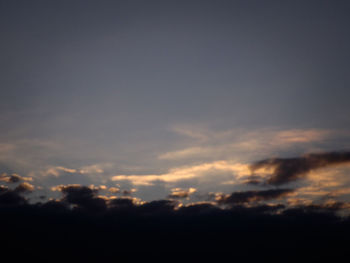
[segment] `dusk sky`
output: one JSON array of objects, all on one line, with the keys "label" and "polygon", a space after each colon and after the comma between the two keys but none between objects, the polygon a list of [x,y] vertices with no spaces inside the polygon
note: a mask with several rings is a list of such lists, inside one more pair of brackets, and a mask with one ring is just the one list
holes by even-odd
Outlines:
[{"label": "dusk sky", "polygon": [[13,190],[12,178],[17,176],[29,191],[24,195],[27,201],[34,203],[41,199],[60,198],[64,188],[72,184],[96,189],[106,200],[128,195],[140,201],[175,199],[184,203],[219,202],[234,193],[288,189],[294,190],[278,198],[279,202],[290,205],[347,202],[350,197],[350,117],[350,70],[350,6],[349,1],[0,1],[1,54],[0,64],[1,75],[0,80],[0,170],[3,186]]},{"label": "dusk sky", "polygon": [[148,0],[0,0],[0,257],[11,256],[13,262],[127,262],[227,262],[321,262],[341,262],[350,255],[350,1],[334,0],[211,0],[162,1]]}]

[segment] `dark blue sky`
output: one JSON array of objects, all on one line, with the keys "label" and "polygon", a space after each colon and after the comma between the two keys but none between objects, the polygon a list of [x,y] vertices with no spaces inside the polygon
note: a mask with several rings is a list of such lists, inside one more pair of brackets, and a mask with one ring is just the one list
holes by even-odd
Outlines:
[{"label": "dark blue sky", "polygon": [[[196,188],[206,191],[225,191],[239,184],[238,178],[246,176],[244,164],[273,156],[293,156],[315,151],[337,151],[349,148],[350,118],[350,73],[350,28],[350,3],[346,1],[0,1],[0,89],[0,166],[4,173],[14,172],[33,177],[44,186],[53,186],[59,183],[106,184],[129,188],[136,187],[141,198],[153,198],[164,195],[172,188]],[[139,177],[124,177],[131,176],[163,176],[155,186],[150,179],[138,188]]]}]

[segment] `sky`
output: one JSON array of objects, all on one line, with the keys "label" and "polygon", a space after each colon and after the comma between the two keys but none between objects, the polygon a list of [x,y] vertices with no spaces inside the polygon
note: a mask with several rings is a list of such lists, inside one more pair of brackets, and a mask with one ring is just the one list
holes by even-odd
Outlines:
[{"label": "sky", "polygon": [[167,262],[171,259],[178,262],[321,262],[340,262],[349,257],[350,229],[350,61],[350,2],[339,0],[274,0],[176,0],[58,0],[0,0],[0,257],[10,257],[12,262]]},{"label": "sky", "polygon": [[65,199],[66,189],[86,187],[106,200],[129,198],[139,203],[157,200],[176,200],[184,206],[204,202],[227,208],[231,204],[283,204],[289,207],[314,204],[321,205],[339,204],[348,209],[350,194],[350,120],[349,87],[350,5],[348,1],[74,1],[16,1],[0,1],[0,88],[0,169],[2,188],[19,193],[30,203]]}]

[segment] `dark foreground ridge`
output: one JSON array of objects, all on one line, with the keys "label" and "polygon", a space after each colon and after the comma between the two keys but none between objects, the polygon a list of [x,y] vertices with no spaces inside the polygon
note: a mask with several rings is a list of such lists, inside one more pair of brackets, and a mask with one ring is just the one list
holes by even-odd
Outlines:
[{"label": "dark foreground ridge", "polygon": [[337,207],[304,206],[286,209],[283,205],[271,207],[266,205],[250,207],[236,205],[224,210],[210,204],[199,204],[175,209],[174,202],[166,200],[150,202],[143,205],[136,205],[127,199],[115,199],[113,206],[102,210],[97,209],[98,205],[89,207],[77,206],[73,209],[63,202],[50,201],[43,204],[24,204],[1,205],[0,210],[1,236],[1,249],[10,262],[69,262],[166,262],[170,261],[189,262],[199,262],[206,260],[213,262],[317,262],[321,259],[336,262],[350,257],[349,243],[350,239],[350,219],[336,216]]}]

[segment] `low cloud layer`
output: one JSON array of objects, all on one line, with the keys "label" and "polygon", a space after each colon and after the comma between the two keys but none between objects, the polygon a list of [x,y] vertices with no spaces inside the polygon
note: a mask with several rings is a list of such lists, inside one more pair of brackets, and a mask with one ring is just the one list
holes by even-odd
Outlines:
[{"label": "low cloud layer", "polygon": [[[27,252],[21,254],[26,260],[36,258],[36,262],[63,262],[97,262],[106,261],[116,257],[124,262],[141,260],[147,258],[152,258],[153,262],[162,262],[171,255],[179,260],[186,258],[192,261],[208,259],[223,261],[234,252],[235,259],[250,261],[265,260],[277,262],[293,249],[293,255],[288,257],[293,262],[301,255],[294,257],[295,249],[301,249],[304,259],[336,259],[337,251],[346,251],[350,233],[348,214],[342,213],[350,209],[350,203],[335,201],[329,201],[318,204],[286,203],[286,199],[295,194],[296,189],[280,188],[261,190],[235,191],[228,195],[217,193],[212,201],[185,203],[180,202],[197,192],[195,188],[173,188],[167,199],[156,200],[147,202],[131,196],[125,197],[112,195],[120,192],[103,186],[87,186],[76,184],[54,186],[52,189],[60,194],[59,198],[35,203],[30,202],[27,191],[34,191],[27,182],[23,182],[16,186],[0,186],[0,225],[4,227],[0,246],[13,256],[18,250]],[[179,251],[173,249],[179,246],[183,248]],[[271,255],[271,246],[275,250]],[[315,233],[322,236],[321,240]],[[28,239],[31,242],[21,242]]]},{"label": "low cloud layer", "polygon": [[242,204],[246,203],[263,201],[270,200],[278,199],[286,196],[293,192],[293,189],[272,189],[268,190],[254,191],[249,191],[235,192],[229,195],[224,195],[217,198],[219,204],[227,204],[231,205]]},{"label": "low cloud layer", "polygon": [[62,192],[64,196],[61,202],[67,203],[73,205],[74,205],[79,208],[89,210],[102,210],[106,209],[106,205],[105,201],[101,198],[97,197],[98,190],[96,189],[84,186],[76,185],[71,185],[63,186],[63,185],[58,187],[58,189]]},{"label": "low cloud layer", "polygon": [[[330,152],[328,153],[317,153],[291,158],[271,158],[256,162],[251,165],[234,161],[219,161],[208,163],[201,163],[172,169],[167,172],[158,174],[120,175],[112,176],[102,184],[64,184],[64,180],[73,179],[79,182],[82,173],[74,174],[75,169],[69,170],[73,174],[66,178],[54,175],[53,177],[58,183],[47,186],[37,178],[5,173],[1,174],[0,179],[3,183],[2,189],[3,197],[27,203],[44,202],[45,198],[55,200],[74,209],[104,211],[109,208],[113,201],[118,203],[117,199],[124,198],[121,202],[146,203],[150,201],[167,199],[179,201],[179,204],[184,206],[195,203],[208,201],[216,207],[242,205],[246,206],[280,203],[288,207],[313,204],[322,205],[326,202],[346,202],[349,198],[350,181],[346,175],[348,171],[343,169],[350,160],[350,152]],[[279,186],[305,177],[309,178],[289,188],[277,188]],[[68,169],[56,168],[61,171],[68,172]],[[155,198],[146,198],[152,193]],[[96,166],[88,167],[95,171]],[[48,177],[42,177],[44,181]]]}]

